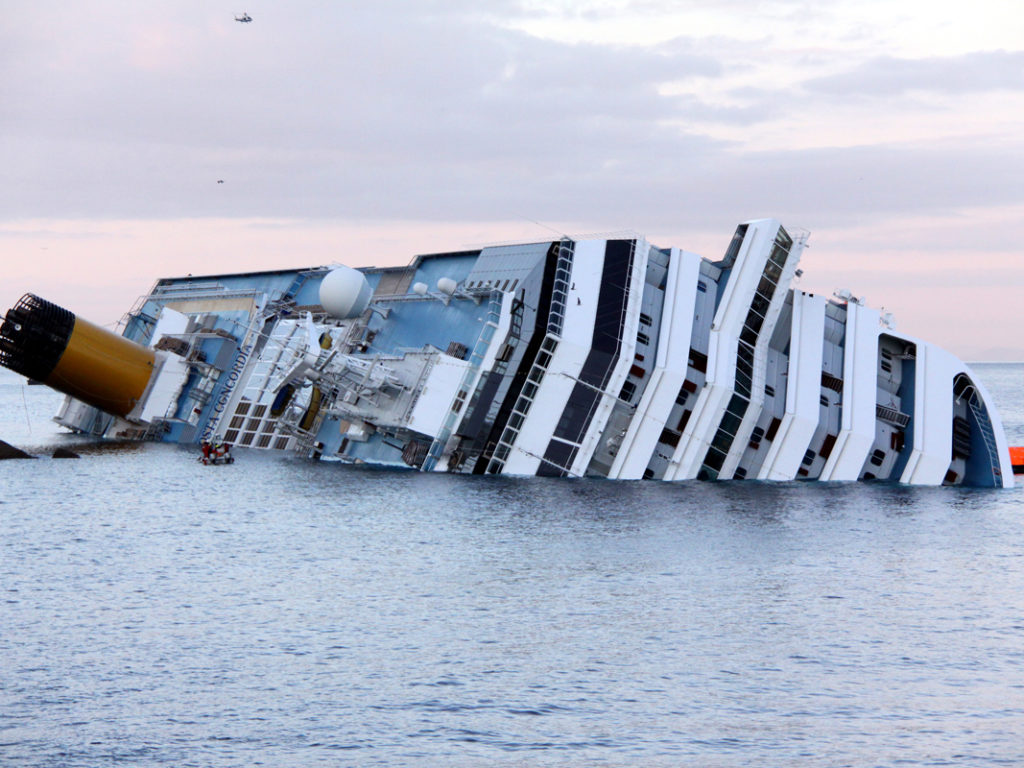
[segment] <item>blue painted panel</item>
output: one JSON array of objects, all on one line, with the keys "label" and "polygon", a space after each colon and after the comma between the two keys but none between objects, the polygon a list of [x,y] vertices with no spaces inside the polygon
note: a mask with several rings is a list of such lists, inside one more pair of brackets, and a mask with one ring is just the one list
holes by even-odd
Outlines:
[{"label": "blue painted panel", "polygon": [[403,349],[418,349],[430,344],[444,351],[452,340],[472,348],[476,341],[486,317],[488,305],[484,302],[479,305],[468,299],[453,299],[447,307],[440,299],[425,299],[421,301],[407,301],[388,303],[389,316],[386,321],[376,313],[370,323],[370,329],[377,331],[370,352],[393,354]]}]

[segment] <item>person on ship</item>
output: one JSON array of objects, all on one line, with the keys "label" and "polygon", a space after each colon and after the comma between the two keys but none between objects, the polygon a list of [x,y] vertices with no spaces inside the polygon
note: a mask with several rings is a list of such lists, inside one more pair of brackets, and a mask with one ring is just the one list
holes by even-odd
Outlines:
[{"label": "person on ship", "polygon": [[213,450],[212,445],[208,441],[204,440],[201,447],[202,457],[201,455],[202,463],[205,465],[209,464]]}]

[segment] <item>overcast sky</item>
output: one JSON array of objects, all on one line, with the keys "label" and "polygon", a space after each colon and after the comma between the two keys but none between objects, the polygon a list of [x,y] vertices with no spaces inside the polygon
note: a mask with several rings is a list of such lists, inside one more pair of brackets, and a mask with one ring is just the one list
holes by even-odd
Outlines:
[{"label": "overcast sky", "polygon": [[161,276],[326,264],[402,264],[417,254],[527,238],[630,231],[718,259],[739,220],[769,216],[811,233],[801,288],[826,293],[844,287],[895,314],[897,329],[938,343],[967,359],[1024,359],[1021,307],[1024,290],[1024,15],[1017,0],[837,0],[827,3],[779,0],[540,2],[504,0],[242,3],[213,0],[67,2],[0,0],[0,312],[30,290],[99,323],[115,322]]}]

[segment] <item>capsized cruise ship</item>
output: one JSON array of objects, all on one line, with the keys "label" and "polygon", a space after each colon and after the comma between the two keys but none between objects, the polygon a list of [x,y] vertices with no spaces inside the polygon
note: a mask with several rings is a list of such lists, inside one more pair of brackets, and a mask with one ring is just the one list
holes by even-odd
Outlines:
[{"label": "capsized cruise ship", "polygon": [[1012,486],[1013,473],[1002,425],[989,395],[967,364],[930,343],[894,331],[892,321],[845,290],[827,298],[792,287],[807,234],[788,231],[773,218],[742,222],[717,262],[677,248],[660,248],[639,237],[556,240],[419,256],[409,266],[355,269],[341,266],[160,279],[125,317],[120,337],[30,293],[8,311],[0,333],[0,364],[68,394],[55,420],[71,430],[89,435],[195,444],[205,440],[251,449],[294,452],[314,458],[442,472],[664,480],[883,480],[925,485]]}]

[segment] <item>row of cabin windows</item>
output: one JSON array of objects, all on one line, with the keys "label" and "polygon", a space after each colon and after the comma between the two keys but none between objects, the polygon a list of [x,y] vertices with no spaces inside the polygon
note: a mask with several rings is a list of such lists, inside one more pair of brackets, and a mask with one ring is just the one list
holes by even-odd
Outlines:
[{"label": "row of cabin windows", "polygon": [[[253,405],[251,401],[242,400],[236,408],[236,414],[241,415],[245,415],[249,413],[250,407]],[[267,404],[256,404],[252,409],[252,416],[257,417],[262,417],[266,412],[267,408]]]},{"label": "row of cabin windows", "polygon": [[229,444],[236,444],[244,446],[252,446],[258,448],[270,448],[273,439],[273,450],[283,450],[287,448],[289,441],[289,437],[285,436],[278,436],[275,440],[273,435],[269,434],[260,434],[258,437],[255,433],[249,432],[243,432],[240,439],[238,430],[228,429],[225,434],[224,441]]},{"label": "row of cabin windows", "polygon": [[[782,271],[782,264],[774,262],[779,241],[764,267],[761,280],[752,300],[737,346],[737,356],[734,393],[705,458],[703,465],[708,474],[716,476],[724,463],[743,417],[748,409],[752,388],[756,343]],[[779,257],[783,264],[787,254],[783,253]],[[760,292],[763,284],[764,292]]]}]

